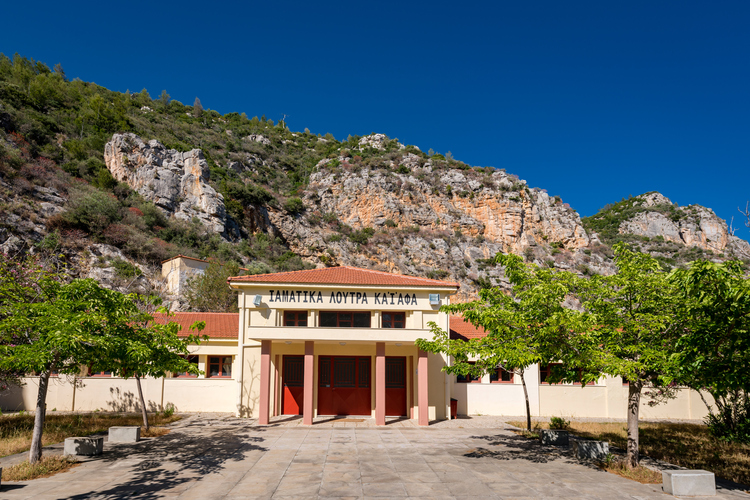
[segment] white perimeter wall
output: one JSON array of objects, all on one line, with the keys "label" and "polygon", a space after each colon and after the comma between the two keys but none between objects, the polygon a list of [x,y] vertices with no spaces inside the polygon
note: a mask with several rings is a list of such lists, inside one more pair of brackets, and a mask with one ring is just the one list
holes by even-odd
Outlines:
[{"label": "white perimeter wall", "polygon": [[[158,379],[148,378],[141,381],[146,406],[149,411],[159,411],[169,404],[173,404],[177,412],[235,412],[237,382],[232,378],[211,378],[207,379],[187,378],[176,378]],[[72,378],[64,377],[53,377],[50,382],[47,398],[47,410],[70,411],[138,411],[140,407],[135,379],[85,377],[77,380],[77,387],[73,387]],[[25,385],[0,396],[0,407],[4,411],[34,410],[38,392],[38,377],[24,378]]]},{"label": "white perimeter wall", "polygon": [[[623,384],[620,378],[606,377],[599,380],[597,384],[584,386],[568,384],[539,384],[539,368],[535,365],[526,370],[525,374],[530,406],[531,416],[548,417],[552,416],[627,419],[627,408],[628,386]],[[489,376],[485,375],[480,383],[456,383],[453,376],[452,397],[458,400],[458,415],[497,415],[518,416],[526,414],[525,402],[523,390],[519,377],[515,376],[514,383],[489,383]],[[648,389],[644,389],[641,400],[640,415],[641,419],[702,419],[709,413],[698,392],[688,389],[678,389],[675,398],[661,404],[651,405],[652,399],[647,396]],[[703,394],[708,404],[714,404],[711,395]]]}]

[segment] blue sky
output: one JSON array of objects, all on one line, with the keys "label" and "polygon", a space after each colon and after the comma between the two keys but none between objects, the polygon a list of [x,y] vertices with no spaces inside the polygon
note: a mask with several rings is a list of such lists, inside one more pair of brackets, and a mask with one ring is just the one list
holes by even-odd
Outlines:
[{"label": "blue sky", "polygon": [[[0,34],[0,52],[10,55],[16,52],[52,65],[60,62],[68,75],[121,91],[147,89],[154,98],[165,88],[173,98],[190,105],[197,95],[204,106],[223,113],[235,111],[277,120],[286,114],[289,127],[344,138],[351,134],[385,133],[427,151],[447,152],[472,165],[502,167],[570,203],[583,217],[626,196],[657,190],[681,205],[696,203],[713,208],[721,218],[739,217],[737,211],[750,197],[750,1],[640,1],[620,2],[543,0],[507,2],[188,2],[14,2],[2,8],[6,21]],[[748,228],[740,227],[738,236],[750,238]]]}]

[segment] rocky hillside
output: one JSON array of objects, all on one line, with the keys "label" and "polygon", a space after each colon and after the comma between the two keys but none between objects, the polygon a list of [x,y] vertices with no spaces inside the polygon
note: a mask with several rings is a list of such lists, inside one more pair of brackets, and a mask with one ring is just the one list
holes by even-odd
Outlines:
[{"label": "rocky hillside", "polygon": [[730,258],[750,261],[750,246],[748,242],[731,234],[725,221],[717,217],[711,209],[698,205],[680,207],[658,192],[651,192],[607,206],[598,213],[583,220],[585,228],[591,233],[597,233],[606,244],[612,244],[618,241],[626,241],[655,256],[667,267],[679,266],[697,258],[707,258],[715,260],[724,260]]},{"label": "rocky hillside", "polygon": [[72,275],[91,276],[121,290],[160,288],[159,262],[177,254],[234,261],[256,273],[345,264],[461,282],[461,298],[470,298],[479,287],[502,283],[501,271],[489,262],[498,251],[519,253],[529,261],[588,274],[612,272],[611,244],[623,239],[657,256],[667,266],[677,266],[697,257],[750,259],[750,245],[729,234],[725,223],[703,206],[678,207],[656,192],[619,202],[582,221],[573,207],[501,169],[473,167],[446,155],[426,153],[379,133],[337,141],[333,136],[290,131],[284,123],[232,113],[226,115],[170,100],[166,93],[154,101],[146,92],[121,94],[84,82],[67,80],[60,67],[53,71],[29,59],[0,57],[0,249],[6,253],[45,252],[68,263]]}]

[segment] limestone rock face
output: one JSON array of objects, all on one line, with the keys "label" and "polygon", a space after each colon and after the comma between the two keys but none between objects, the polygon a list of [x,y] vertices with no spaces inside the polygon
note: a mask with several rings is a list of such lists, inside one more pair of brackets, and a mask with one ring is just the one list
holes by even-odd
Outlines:
[{"label": "limestone rock face", "polygon": [[513,181],[503,172],[496,172],[483,184],[477,180],[466,176],[460,170],[449,170],[440,179],[440,184],[451,187],[452,196],[436,195],[431,187],[412,175],[384,175],[377,172],[365,171],[360,174],[347,174],[339,177],[317,173],[310,179],[316,186],[322,210],[335,213],[345,222],[353,227],[378,227],[390,219],[400,225],[427,227],[433,229],[457,231],[501,245],[505,251],[522,252],[527,246],[549,242],[560,242],[567,249],[588,247],[590,241],[577,213],[561,203],[557,203],[541,190],[527,190],[522,180],[519,185],[524,187],[519,192],[503,191],[502,187],[512,185]]},{"label": "limestone rock face", "polygon": [[[256,142],[266,146],[272,145],[270,139],[265,136],[261,134],[252,134],[242,138],[245,140]],[[226,131],[229,132],[231,131]]]},{"label": "limestone rock face", "polygon": [[152,140],[147,143],[133,133],[115,134],[105,147],[104,158],[107,167],[115,179],[126,183],[145,198],[153,202],[168,214],[180,219],[191,220],[196,216],[211,232],[226,234],[227,219],[223,197],[208,184],[210,171],[201,149],[194,149],[188,152],[181,152],[166,148],[156,140]]},{"label": "limestone rock face", "polygon": [[[641,212],[620,224],[619,230],[621,234],[633,234],[653,238],[662,237],[664,240],[692,247],[693,246],[719,254],[728,254],[740,258],[750,258],[750,243],[730,234],[726,222],[718,217],[711,209],[698,205],[691,205],[680,209],[684,216],[675,221],[658,211],[651,211]],[[671,201],[659,193],[649,193],[638,197],[644,200],[642,206],[647,207],[672,205]]]},{"label": "limestone rock face", "polygon": [[[488,175],[458,169],[433,171],[429,162],[405,154],[399,162],[409,168],[409,174],[366,168],[355,171],[321,171],[313,174],[304,198],[308,215],[294,216],[277,210],[268,210],[271,224],[288,243],[293,251],[312,262],[324,262],[328,265],[342,264],[421,276],[425,275],[461,282],[460,301],[472,298],[477,288],[476,281],[488,274],[499,281],[503,278],[498,268],[482,262],[501,252],[527,253],[531,259],[549,259],[549,243],[557,242],[561,249],[554,257],[556,267],[572,269],[580,263],[578,257],[590,259],[582,252],[591,242],[576,212],[541,190],[528,188],[524,182],[501,171]],[[367,245],[355,245],[337,229],[339,223],[345,224],[355,231],[371,228],[375,230]],[[316,213],[334,215],[336,222],[321,224],[309,215]],[[599,264],[586,262],[593,269]]]},{"label": "limestone rock face", "polygon": [[[358,143],[359,148],[363,149],[367,147],[371,147],[381,151],[386,149],[386,144],[389,139],[385,134],[372,134],[361,138]],[[404,145],[398,142],[398,148],[403,150]]]}]

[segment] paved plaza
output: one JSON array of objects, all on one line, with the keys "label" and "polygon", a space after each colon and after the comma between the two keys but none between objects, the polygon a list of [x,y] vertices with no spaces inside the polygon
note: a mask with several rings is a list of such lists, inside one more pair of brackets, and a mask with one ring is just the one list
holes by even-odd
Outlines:
[{"label": "paved plaza", "polygon": [[[104,455],[88,460],[66,473],[32,481],[3,484],[0,490],[1,499],[108,499],[131,498],[146,499],[169,498],[192,499],[421,498],[450,499],[455,498],[662,499],[674,498],[661,492],[661,485],[643,485],[577,462],[567,449],[560,450],[518,437],[500,421],[479,419],[451,421],[426,428],[415,427],[412,421],[396,421],[384,427],[371,427],[369,419],[321,420],[311,427],[300,426],[296,419],[278,419],[269,426],[255,426],[254,421],[223,417],[191,416],[175,424],[170,434],[132,444],[105,443]],[[718,498],[750,500],[750,496],[737,489],[720,488]],[[6,457],[0,464],[7,466],[11,459]]]}]

